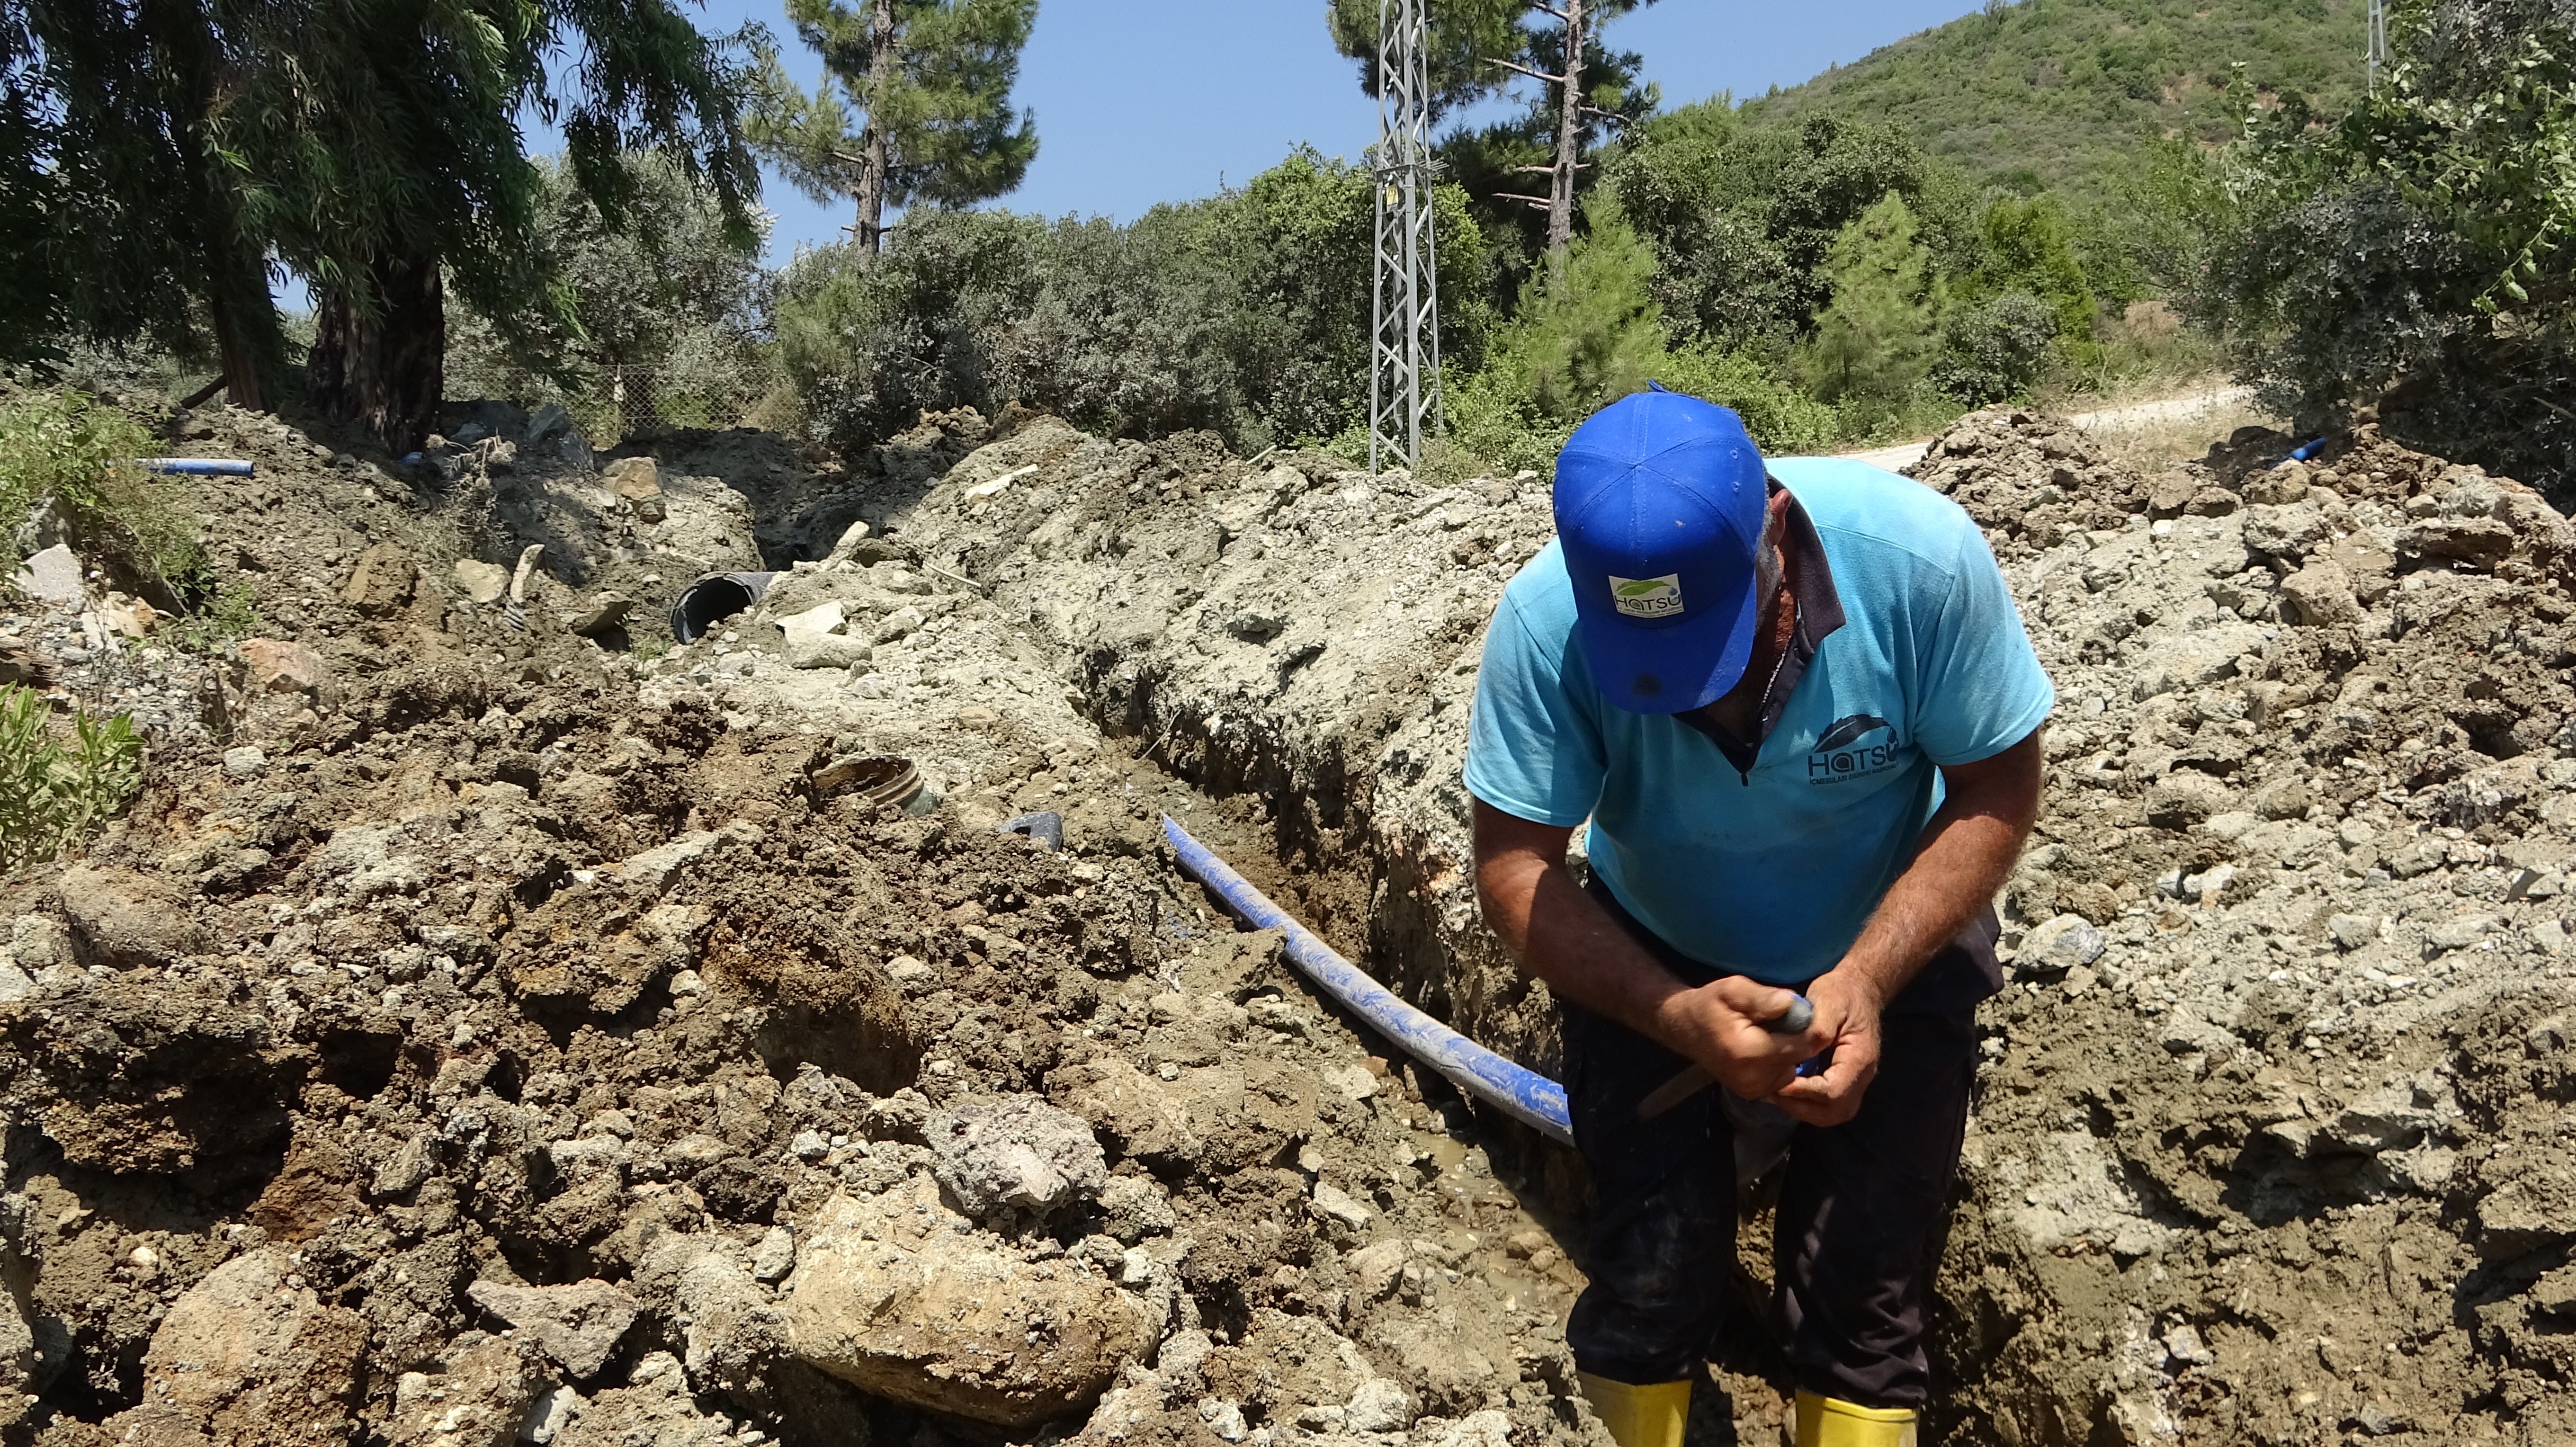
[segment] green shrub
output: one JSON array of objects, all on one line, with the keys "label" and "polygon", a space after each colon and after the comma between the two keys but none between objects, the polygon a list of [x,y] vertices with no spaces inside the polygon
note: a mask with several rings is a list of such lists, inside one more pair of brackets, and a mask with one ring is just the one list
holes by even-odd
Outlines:
[{"label": "green shrub", "polygon": [[1749,435],[1766,455],[1794,455],[1824,451],[1837,443],[1845,426],[1838,410],[1801,390],[1776,365],[1750,349],[1695,346],[1672,350],[1656,370],[1655,379],[1673,391],[1686,393],[1729,407],[1739,415]]},{"label": "green shrub", "polygon": [[2228,180],[2240,221],[2217,238],[2194,296],[2200,313],[2226,325],[2239,379],[2258,384],[2261,402],[2321,431],[2357,407],[2377,403],[2386,433],[2415,447],[2508,473],[2576,498],[2576,414],[2563,403],[2576,389],[2576,187],[2576,18],[2553,0],[2443,0],[2392,15],[2393,63],[2375,95],[2333,127],[2318,126],[2302,106],[2251,114]]},{"label": "green shrub", "polygon": [[2051,345],[2058,335],[2060,319],[2046,304],[2025,291],[2014,290],[1971,304],[1954,304],[1942,320],[1943,355],[1932,371],[1932,380],[1946,394],[1971,408],[2028,396],[2049,361]]},{"label": "green shrub", "polygon": [[0,686],[0,872],[55,859],[85,843],[129,804],[141,785],[143,745],[128,715],[118,714],[100,723],[85,713],[75,714],[70,748],[52,727],[45,704],[36,691],[14,686]]},{"label": "green shrub", "polygon": [[198,537],[199,523],[180,507],[173,488],[146,470],[139,461],[156,450],[149,435],[126,415],[72,389],[35,392],[0,410],[0,519],[13,525],[31,509],[52,502],[85,549],[100,550],[129,564],[147,584],[166,588],[168,602],[183,604],[203,596],[211,581],[211,563]]}]

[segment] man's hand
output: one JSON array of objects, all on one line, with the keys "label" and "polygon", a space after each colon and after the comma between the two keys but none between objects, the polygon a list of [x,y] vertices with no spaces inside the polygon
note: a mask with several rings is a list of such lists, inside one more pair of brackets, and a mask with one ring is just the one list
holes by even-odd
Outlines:
[{"label": "man's hand", "polygon": [[1820,1050],[1828,1037],[1812,1026],[1804,1035],[1774,1034],[1761,1026],[1789,1008],[1792,992],[1732,976],[1695,988],[1685,985],[1622,929],[1574,882],[1563,861],[1571,830],[1514,818],[1478,800],[1474,807],[1478,881],[1486,920],[1523,964],[1559,994],[1683,1055],[1747,1098],[1764,1098],[1792,1079],[1797,1064]]},{"label": "man's hand", "polygon": [[1791,1008],[1793,992],[1733,975],[1670,995],[1658,1012],[1656,1037],[1698,1063],[1727,1088],[1745,1099],[1756,1100],[1773,1095],[1794,1080],[1797,1064],[1817,1053],[1831,1037],[1825,1031],[1822,1010],[1804,1033],[1775,1033],[1763,1026]]},{"label": "man's hand", "polygon": [[[1832,1055],[1828,1068],[1816,1076],[1791,1079],[1774,1090],[1768,1098],[1791,1116],[1806,1124],[1828,1127],[1846,1123],[1858,1112],[1866,1089],[1875,1076],[1880,1056],[1880,1014],[1884,1004],[1872,986],[1856,973],[1837,969],[1811,982],[1806,993],[1816,1012],[1812,1033],[1821,1034]],[[1760,1098],[1739,1090],[1749,1099]]]}]

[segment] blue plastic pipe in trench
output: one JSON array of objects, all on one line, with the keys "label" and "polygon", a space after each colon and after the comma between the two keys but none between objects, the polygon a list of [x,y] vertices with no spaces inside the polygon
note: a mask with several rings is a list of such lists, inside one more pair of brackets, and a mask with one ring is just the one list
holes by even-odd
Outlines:
[{"label": "blue plastic pipe in trench", "polygon": [[1573,1143],[1564,1087],[1473,1042],[1395,995],[1321,941],[1166,815],[1162,825],[1183,869],[1220,897],[1236,915],[1257,928],[1279,928],[1286,934],[1285,953],[1290,962],[1336,1000],[1369,1022],[1376,1030],[1467,1093],[1559,1141]]},{"label": "blue plastic pipe in trench", "polygon": [[166,473],[194,475],[248,477],[254,475],[254,463],[241,460],[185,458],[146,458],[141,461],[148,470]]}]

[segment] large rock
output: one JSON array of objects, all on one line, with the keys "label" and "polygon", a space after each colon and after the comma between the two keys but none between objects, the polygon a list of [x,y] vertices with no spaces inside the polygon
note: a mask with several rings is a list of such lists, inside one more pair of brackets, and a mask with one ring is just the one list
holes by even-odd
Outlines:
[{"label": "large rock", "polygon": [[528,1287],[479,1279],[467,1289],[470,1301],[529,1340],[576,1378],[592,1377],[606,1364],[638,1313],[638,1304],[630,1295],[603,1281],[591,1279],[567,1285]]},{"label": "large rock", "polygon": [[19,591],[37,599],[67,607],[78,607],[84,600],[81,562],[68,546],[57,543],[29,556],[11,582]]},{"label": "large rock", "polygon": [[358,1436],[353,1413],[360,1357],[367,1341],[367,1320],[352,1310],[323,1304],[315,1291],[291,1276],[291,1263],[281,1248],[263,1248],[220,1266],[179,1297],[153,1335],[144,1358],[142,1401],[107,1423],[110,1439],[166,1444],[206,1439],[232,1447],[336,1447]]},{"label": "large rock", "polygon": [[667,1352],[654,1352],[642,1360],[627,1387],[607,1390],[576,1404],[568,1422],[553,1439],[552,1447],[735,1447],[734,1425],[728,1418],[703,1411],[690,1392],[681,1363]]},{"label": "large rock", "polygon": [[683,1364],[693,1385],[740,1397],[757,1390],[759,1378],[775,1356],[781,1337],[781,1316],[766,1293],[739,1264],[724,1254],[708,1250],[697,1255],[679,1272],[674,1300],[682,1327]]},{"label": "large rock", "polygon": [[387,1447],[505,1447],[516,1438],[544,1384],[543,1375],[517,1342],[494,1338],[464,1350],[435,1373],[406,1372],[396,1380],[394,1412],[383,1434]]},{"label": "large rock", "polygon": [[875,1197],[835,1196],[800,1234],[805,1243],[788,1286],[788,1342],[794,1357],[860,1387],[913,1405],[1014,1428],[1082,1410],[1097,1400],[1121,1368],[1152,1345],[1147,1310],[1087,1262],[1068,1257],[1030,1263],[991,1236],[969,1232],[929,1179],[917,1176],[908,1185]]},{"label": "large rock", "polygon": [[396,544],[387,542],[374,544],[361,553],[342,592],[342,599],[363,613],[379,615],[393,613],[412,603],[419,570],[410,555]]},{"label": "large rock", "polygon": [[2139,659],[2133,697],[2138,701],[2210,683],[2236,675],[2240,656],[2261,654],[2266,641],[2259,626],[2242,623],[2216,623],[2194,631],[2176,634],[2150,643]]},{"label": "large rock", "polygon": [[255,638],[242,641],[237,648],[248,668],[251,685],[257,692],[300,693],[319,699],[328,693],[332,679],[329,667],[314,649],[303,643]]},{"label": "large rock", "polygon": [[2284,622],[2305,626],[2330,627],[2355,625],[2363,620],[2363,613],[2350,576],[2339,563],[2329,559],[2319,559],[2280,580]]},{"label": "large rock", "polygon": [[116,867],[74,866],[64,872],[60,894],[83,962],[119,967],[168,966],[206,947],[204,934],[190,914],[186,899],[167,880]]},{"label": "large rock", "polygon": [[981,1219],[1003,1211],[1022,1211],[1043,1215],[1078,1200],[1096,1199],[1107,1180],[1105,1159],[1088,1123],[1034,1095],[967,1100],[931,1114],[925,1133],[936,1176],[969,1214]]},{"label": "large rock", "polygon": [[1106,1055],[1094,1061],[1061,1066],[1049,1074],[1046,1083],[1050,1098],[1106,1136],[1119,1153],[1152,1162],[1180,1165],[1195,1160],[1204,1148],[1185,1107],[1168,1086],[1148,1076],[1124,1059]]}]

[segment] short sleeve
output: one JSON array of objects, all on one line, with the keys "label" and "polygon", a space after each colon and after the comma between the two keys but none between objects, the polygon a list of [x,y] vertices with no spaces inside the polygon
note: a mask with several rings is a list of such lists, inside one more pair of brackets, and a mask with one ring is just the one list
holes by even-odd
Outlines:
[{"label": "short sleeve", "polygon": [[1472,710],[1464,781],[1471,795],[1505,813],[1540,824],[1573,827],[1591,815],[1606,775],[1606,758],[1596,721],[1566,686],[1568,638],[1564,629],[1538,630],[1507,590],[1488,629]]},{"label": "short sleeve", "polygon": [[2032,647],[2004,577],[1981,533],[1964,526],[1945,598],[1929,613],[1928,636],[1920,639],[1916,743],[1939,766],[1971,763],[1990,757],[2021,741],[2046,721],[2056,694]]}]

